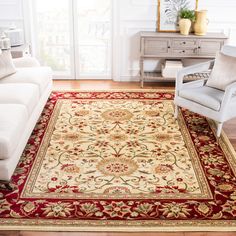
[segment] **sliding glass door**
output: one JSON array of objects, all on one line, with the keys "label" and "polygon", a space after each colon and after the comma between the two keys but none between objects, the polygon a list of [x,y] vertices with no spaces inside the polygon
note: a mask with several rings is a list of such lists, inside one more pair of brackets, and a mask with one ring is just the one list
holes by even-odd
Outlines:
[{"label": "sliding glass door", "polygon": [[34,2],[36,46],[37,55],[43,65],[51,66],[54,72],[55,78],[70,79],[94,79],[98,78],[107,79],[111,79],[111,53],[112,31],[112,7],[111,0],[36,0]]},{"label": "sliding glass door", "polygon": [[70,20],[69,7],[68,2],[64,0],[36,0],[34,8],[35,8],[36,24],[35,31],[36,39],[35,37],[36,42],[35,45],[38,59],[39,59],[42,65],[46,65],[51,66],[54,72],[54,75],[59,75],[66,78],[72,77],[72,61],[71,54],[72,56],[71,39],[72,35],[71,34]]}]

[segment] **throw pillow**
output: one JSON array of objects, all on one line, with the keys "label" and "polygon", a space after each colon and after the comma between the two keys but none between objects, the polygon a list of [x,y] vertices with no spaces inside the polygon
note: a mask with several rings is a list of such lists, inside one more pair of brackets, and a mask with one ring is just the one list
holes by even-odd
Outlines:
[{"label": "throw pillow", "polygon": [[229,56],[219,52],[216,57],[215,64],[212,71],[210,78],[208,80],[206,85],[220,90],[225,90],[228,85],[234,82],[236,82],[236,57]]},{"label": "throw pillow", "polygon": [[15,66],[14,66],[10,50],[4,50],[0,51],[0,79],[1,79],[16,72]]}]

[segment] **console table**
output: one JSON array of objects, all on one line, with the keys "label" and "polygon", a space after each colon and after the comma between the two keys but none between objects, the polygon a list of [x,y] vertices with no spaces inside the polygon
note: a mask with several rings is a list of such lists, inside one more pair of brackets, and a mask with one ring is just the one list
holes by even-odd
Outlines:
[{"label": "console table", "polygon": [[140,52],[140,65],[141,87],[143,87],[145,79],[160,79],[162,78],[160,73],[152,73],[144,71],[144,61],[148,59],[182,59],[186,58],[201,59],[214,59],[216,54],[226,42],[227,38],[223,33],[209,33],[205,36],[201,36],[191,35],[185,36],[178,33],[170,33],[148,32],[141,32],[140,35],[141,39]]}]

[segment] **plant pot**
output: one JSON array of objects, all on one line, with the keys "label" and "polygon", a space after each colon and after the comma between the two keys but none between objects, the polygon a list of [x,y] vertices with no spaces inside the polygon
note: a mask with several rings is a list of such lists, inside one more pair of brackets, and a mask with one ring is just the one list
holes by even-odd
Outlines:
[{"label": "plant pot", "polygon": [[207,10],[200,10],[202,11],[197,11],[195,12],[196,16],[196,21],[194,25],[194,29],[195,35],[202,36],[204,36],[207,32],[207,28],[209,21],[207,18]]},{"label": "plant pot", "polygon": [[191,20],[187,19],[180,19],[179,23],[180,33],[183,35],[188,35],[190,31],[192,23]]}]

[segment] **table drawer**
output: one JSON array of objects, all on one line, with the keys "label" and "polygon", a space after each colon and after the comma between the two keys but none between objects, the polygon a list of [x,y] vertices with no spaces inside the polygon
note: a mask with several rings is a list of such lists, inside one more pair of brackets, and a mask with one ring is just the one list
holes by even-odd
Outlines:
[{"label": "table drawer", "polygon": [[164,55],[169,53],[170,45],[170,43],[168,39],[145,39],[144,45],[144,55],[157,56]]},{"label": "table drawer", "polygon": [[172,47],[175,48],[182,48],[182,47],[186,48],[190,48],[197,47],[197,40],[192,39],[194,40],[177,39],[179,40],[173,40],[172,43]]},{"label": "table drawer", "polygon": [[225,41],[217,40],[201,40],[199,46],[199,55],[203,55],[204,57],[204,55],[215,56],[216,54],[216,52],[220,51],[222,46],[223,46],[224,42]]},{"label": "table drawer", "polygon": [[172,52],[173,55],[178,57],[179,56],[192,56],[197,55],[197,49],[173,49]]}]

